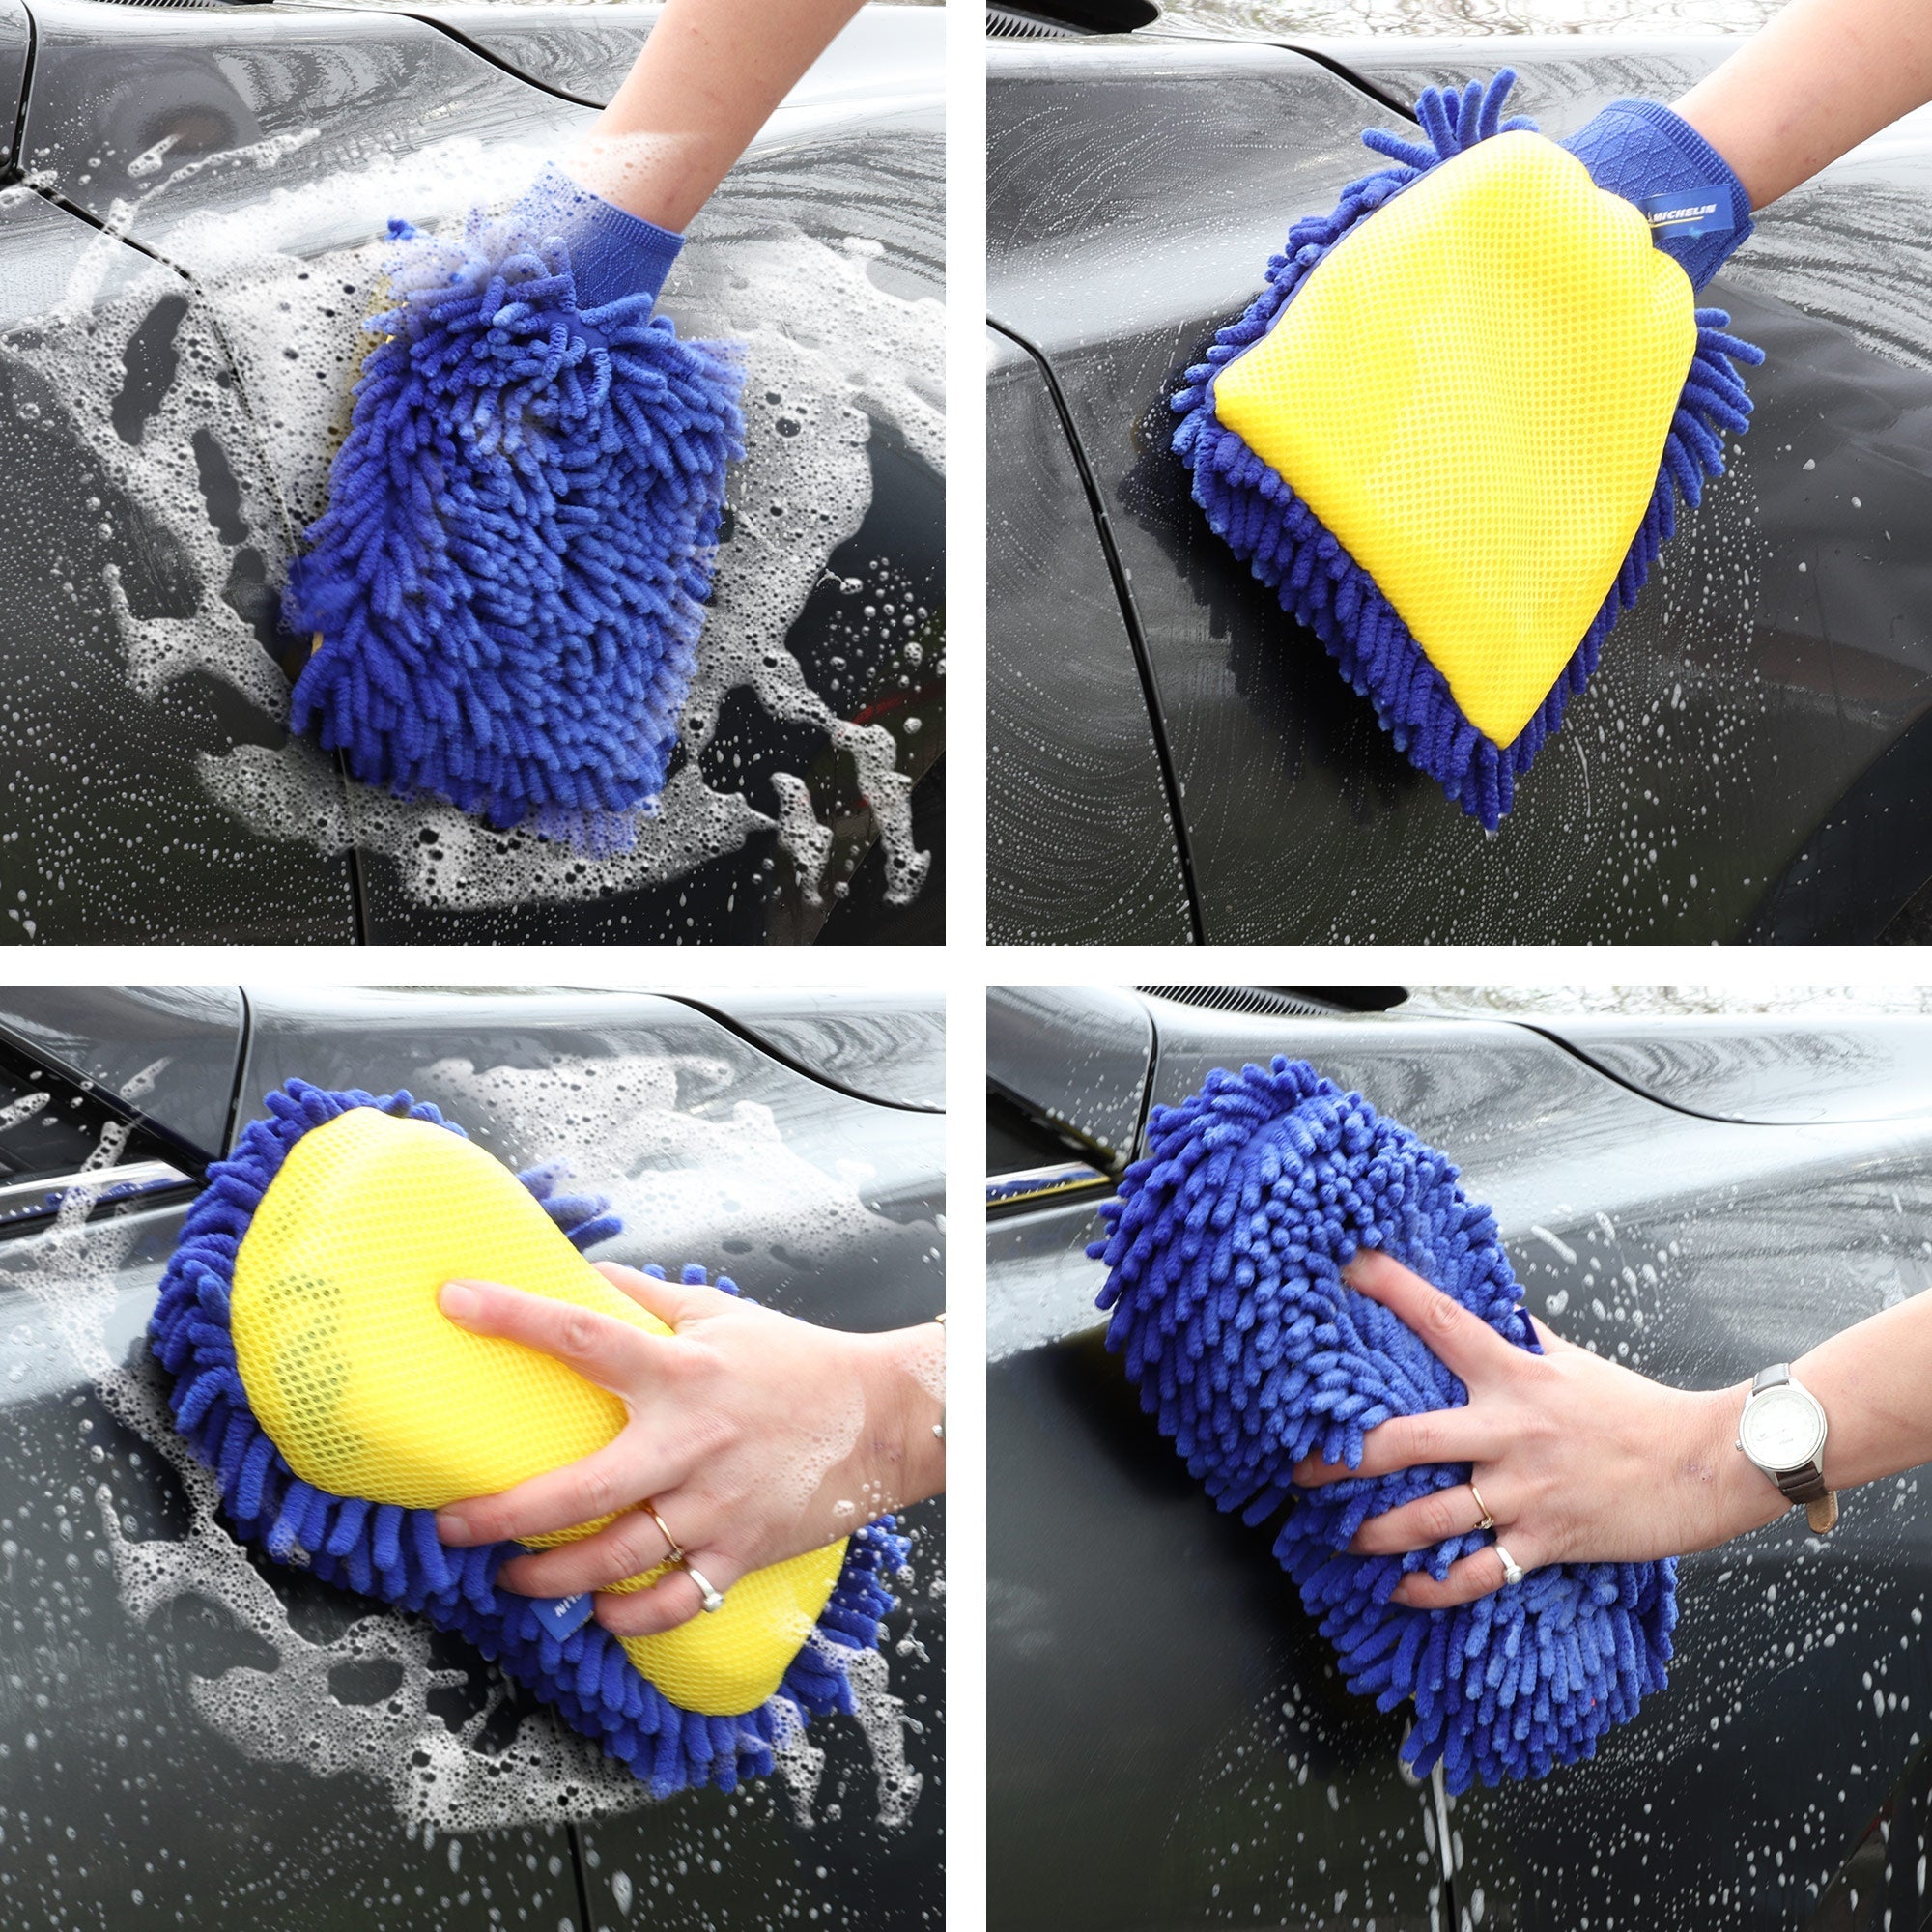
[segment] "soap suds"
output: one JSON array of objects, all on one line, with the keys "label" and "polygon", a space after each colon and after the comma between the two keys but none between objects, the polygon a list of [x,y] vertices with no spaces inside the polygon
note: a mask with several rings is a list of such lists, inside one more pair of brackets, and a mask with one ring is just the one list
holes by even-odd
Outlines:
[{"label": "soap suds", "polygon": [[[334,855],[356,843],[393,860],[404,893],[422,906],[458,909],[579,902],[676,880],[771,831],[808,874],[829,855],[835,828],[819,820],[802,779],[781,786],[778,818],[698,767],[730,693],[746,689],[774,724],[816,729],[850,764],[884,855],[888,899],[915,898],[931,866],[913,838],[910,784],[888,728],[840,719],[811,686],[785,639],[838,547],[858,531],[871,503],[870,418],[891,427],[917,460],[943,473],[943,308],[886,292],[868,274],[866,237],[832,245],[794,230],[706,242],[703,216],[666,297],[686,333],[727,333],[747,343],[747,461],[732,473],[729,526],[681,731],[687,757],[631,850],[596,858],[525,835],[496,835],[441,804],[406,804],[338,779],[332,762],[306,744],[241,743],[199,763],[209,796],[256,833]],[[386,242],[327,246],[333,238],[377,233],[399,211],[425,226],[454,224],[473,201],[508,201],[534,173],[542,153],[463,137],[264,193],[242,210],[178,210],[174,192],[204,161],[162,172],[159,148],[142,157],[156,176],[81,253],[58,310],[7,344],[46,376],[77,433],[122,491],[178,546],[197,593],[187,616],[139,616],[111,567],[105,584],[131,688],[146,699],[199,672],[228,684],[273,728],[287,721],[287,683],[252,628],[224,597],[248,551],[270,594],[278,595],[297,532],[319,513],[379,291]],[[177,366],[135,442],[115,422],[135,332],[166,299],[187,304],[171,339]],[[207,506],[196,434],[232,470],[238,507],[222,520]],[[107,296],[108,271],[127,268],[118,235],[135,235],[196,278],[157,263]],[[291,134],[218,157],[224,165],[267,168],[313,134]],[[889,593],[867,600],[880,614],[854,620],[903,647]]]},{"label": "soap suds", "polygon": [[[24,1292],[114,1418],[148,1442],[175,1473],[188,1509],[186,1534],[144,1540],[128,1535],[110,1483],[94,1490],[124,1606],[137,1622],[185,1598],[215,1604],[275,1654],[272,1669],[237,1666],[189,1684],[201,1719],[258,1761],[298,1764],[324,1777],[354,1771],[385,1791],[407,1832],[428,1837],[612,1815],[649,1804],[647,1790],[594,1746],[547,1714],[524,1719],[507,1745],[483,1750],[479,1740],[509,1695],[501,1679],[457,1731],[427,1708],[430,1691],[466,1685],[469,1674],[433,1663],[431,1627],[406,1613],[374,1605],[331,1642],[317,1642],[297,1632],[279,1596],[217,1517],[218,1486],[171,1428],[160,1369],[142,1346],[117,1361],[107,1340],[117,1312],[145,1273],[131,1263],[141,1222],[86,1220],[128,1136],[112,1122],[83,1166],[100,1180],[69,1190],[50,1232],[10,1251],[0,1269],[0,1286]],[[622,1201],[646,1188],[655,1212],[675,1217],[692,1202],[717,1206],[696,1168],[723,1156],[714,1191],[772,1179],[794,1208],[815,1191],[820,1231],[863,1229],[870,1214],[850,1188],[785,1151],[768,1108],[742,1102],[725,1122],[709,1122],[676,1110],[680,1079],[701,1091],[728,1085],[729,1069],[714,1060],[636,1055],[613,1062],[563,1058],[542,1072],[447,1061],[420,1080],[460,1114],[463,1094],[474,1094],[526,1149],[570,1151],[581,1179]],[[902,1825],[920,1787],[903,1763],[904,1707],[890,1691],[883,1655],[860,1657],[852,1677],[878,1783],[880,1822]],[[797,1815],[809,1822],[824,1755],[801,1734],[782,1741],[777,1767]],[[401,1677],[391,1692],[369,1703],[340,1702],[329,1680],[342,1665],[374,1661],[391,1664]],[[654,1159],[685,1168],[671,1191],[650,1189],[651,1175],[607,1181]],[[781,1208],[771,1214],[772,1239],[795,1236]]]}]

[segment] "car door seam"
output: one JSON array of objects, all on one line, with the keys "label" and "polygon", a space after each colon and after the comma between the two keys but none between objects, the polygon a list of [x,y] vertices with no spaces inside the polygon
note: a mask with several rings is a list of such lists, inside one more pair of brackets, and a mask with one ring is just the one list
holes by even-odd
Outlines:
[{"label": "car door seam", "polygon": [[1205,924],[1180,789],[1155,673],[1128,576],[1113,535],[1107,510],[1069,408],[1046,356],[1030,341],[1006,324],[988,317],[988,327],[1026,352],[1039,370],[1070,449],[1110,574],[1141,684],[1186,897],[1191,944],[1206,944]]}]

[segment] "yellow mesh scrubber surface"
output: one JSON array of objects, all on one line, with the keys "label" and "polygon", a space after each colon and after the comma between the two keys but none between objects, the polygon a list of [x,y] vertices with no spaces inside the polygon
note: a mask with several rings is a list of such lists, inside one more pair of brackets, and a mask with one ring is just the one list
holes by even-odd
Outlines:
[{"label": "yellow mesh scrubber surface", "polygon": [[[890,1601],[881,1574],[903,1560],[905,1546],[887,1520],[839,1543],[741,1577],[719,1610],[660,1636],[618,1640],[592,1621],[560,1632],[544,1606],[495,1586],[495,1573],[521,1546],[445,1551],[435,1539],[433,1511],[451,1500],[497,1492],[603,1447],[625,1424],[624,1405],[539,1350],[459,1329],[436,1306],[440,1285],[460,1276],[501,1281],[666,1333],[665,1325],[592,1269],[535,1189],[408,1095],[337,1094],[295,1081],[245,1132],[187,1218],[151,1329],[156,1352],[173,1375],[176,1422],[221,1477],[225,1507],[242,1534],[339,1583],[405,1605],[469,1635],[663,1791],[706,1778],[725,1785],[770,1769],[773,1746],[808,1713],[852,1707],[842,1660],[876,1641]],[[580,1200],[578,1239],[612,1231]],[[590,1533],[594,1522],[544,1542]]]},{"label": "yellow mesh scrubber surface", "polygon": [[1211,526],[1329,649],[1406,753],[1471,814],[1493,828],[1513,802],[1515,782],[1590,673],[1618,610],[1632,603],[1674,521],[1674,491],[1696,502],[1704,475],[1722,469],[1719,441],[1697,413],[1741,430],[1748,404],[1727,355],[1762,359],[1725,334],[1632,202],[1599,187],[1576,156],[1523,124],[1498,121],[1506,74],[1482,97],[1435,97],[1426,163],[1385,170],[1350,186],[1335,215],[1297,223],[1262,297],[1218,341],[1174,401],[1184,420],[1175,440]]}]

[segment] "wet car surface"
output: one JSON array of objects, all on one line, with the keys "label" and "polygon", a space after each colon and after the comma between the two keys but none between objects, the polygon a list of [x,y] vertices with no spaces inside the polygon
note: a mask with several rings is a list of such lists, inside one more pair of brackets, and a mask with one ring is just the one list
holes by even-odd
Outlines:
[{"label": "wet car surface", "polygon": [[[1244,309],[1286,229],[1369,167],[1361,128],[1397,126],[1421,84],[1519,69],[1513,103],[1559,139],[1624,92],[1673,99],[1729,51],[1726,40],[1405,37],[1287,44],[1167,27],[1126,35],[989,43],[989,315],[996,336],[989,421],[989,612],[991,936],[1006,941],[1515,943],[1914,938],[1932,864],[1932,811],[1921,744],[1932,688],[1932,581],[1918,532],[1932,519],[1932,264],[1918,217],[1928,186],[1921,117],[1908,118],[1759,216],[1757,232],[1702,296],[1769,354],[1753,380],[1754,423],[1608,642],[1594,681],[1525,779],[1498,833],[1488,837],[1402,757],[1325,655],[1206,527],[1170,443],[1169,395],[1221,323]],[[1090,586],[1069,611],[1052,596],[1061,573]],[[1065,529],[1047,543],[1038,505],[1050,494]]]},{"label": "wet car surface", "polygon": [[[212,1511],[212,1484],[171,1432],[143,1337],[157,1281],[200,1171],[288,1076],[428,1096],[513,1165],[562,1154],[627,1222],[599,1258],[722,1266],[765,1302],[828,1323],[874,1329],[927,1318],[943,1305],[943,1120],[928,1092],[944,1031],[937,1001],[719,1003],[717,1016],[676,1000],[619,994],[427,995],[165,989],[0,991],[0,1919],[10,1925],[445,1928],[749,1924],[929,1925],[942,1913],[943,1555],[940,1504],[908,1513],[914,1551],[883,1651],[856,1673],[862,1715],[812,1723],[807,1752],[762,1785],[651,1803],[635,1780],[452,1638],[242,1550]],[[149,1178],[110,1199],[111,1175]]]},{"label": "wet car surface", "polygon": [[1219,1516],[1139,1406],[1092,1306],[1103,1270],[1084,1256],[1112,1176],[1137,1149],[1146,1107],[1196,1092],[1208,1070],[1283,1052],[1312,1064],[1453,1155],[1472,1198],[1491,1203],[1531,1310],[1569,1338],[1677,1386],[1724,1387],[1932,1283],[1932,1099],[1925,1023],[1764,1020],[1366,1017],[1265,992],[1165,998],[1120,988],[997,991],[989,1005],[989,1201],[1004,1179],[988,1229],[990,1923],[1002,1928],[1353,1927],[1872,1927],[1919,1923],[1928,1842],[1925,1607],[1932,1591],[1932,1508],[1919,1472],[1852,1492],[1831,1536],[1812,1538],[1801,1517],[1683,1563],[1672,1681],[1586,1765],[1453,1800],[1397,1768],[1405,1719],[1344,1691],[1324,1642],[1270,1554],[1271,1531]]},{"label": "wet car surface", "polygon": [[0,646],[12,699],[0,726],[14,785],[0,810],[0,885],[12,939],[165,941],[930,941],[940,936],[943,879],[942,15],[932,9],[867,9],[805,78],[696,224],[665,298],[682,331],[748,342],[748,462],[734,472],[713,605],[666,800],[628,852],[603,858],[482,827],[440,805],[408,805],[346,781],[332,756],[286,735],[287,692],[307,645],[278,631],[275,603],[298,532],[319,512],[393,216],[454,225],[479,197],[507,201],[615,89],[656,10],[456,7],[445,14],[286,6],[157,9],[96,0],[0,9],[0,96],[31,57],[13,185],[0,186]]}]

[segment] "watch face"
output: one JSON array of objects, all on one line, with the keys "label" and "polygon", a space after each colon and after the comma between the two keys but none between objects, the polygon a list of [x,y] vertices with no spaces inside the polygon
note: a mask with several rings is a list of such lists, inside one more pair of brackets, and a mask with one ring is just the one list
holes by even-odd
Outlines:
[{"label": "watch face", "polygon": [[1788,1384],[1766,1392],[1748,1401],[1741,1422],[1740,1438],[1747,1455],[1759,1465],[1778,1472],[1796,1468],[1812,1460],[1823,1446],[1826,1424],[1821,1406],[1806,1393]]}]

